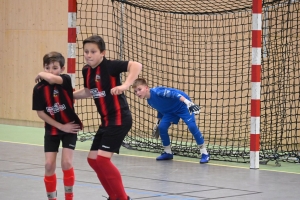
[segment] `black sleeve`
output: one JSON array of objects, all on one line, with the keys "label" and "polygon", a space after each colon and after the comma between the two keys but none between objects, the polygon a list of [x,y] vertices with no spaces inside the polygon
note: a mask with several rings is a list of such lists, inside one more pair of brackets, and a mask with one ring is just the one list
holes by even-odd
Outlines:
[{"label": "black sleeve", "polygon": [[60,75],[63,80],[62,87],[67,90],[71,90],[73,89],[72,85],[71,78],[68,74],[62,74]]},{"label": "black sleeve", "polygon": [[33,91],[32,108],[32,110],[35,110],[40,111],[45,109],[43,92],[41,91],[43,91],[43,87],[39,87],[40,85],[41,84],[37,84],[34,88]]},{"label": "black sleeve", "polygon": [[123,72],[127,72],[128,66],[129,61],[112,60],[107,62],[109,62],[109,71],[111,76],[117,76],[121,73]]}]

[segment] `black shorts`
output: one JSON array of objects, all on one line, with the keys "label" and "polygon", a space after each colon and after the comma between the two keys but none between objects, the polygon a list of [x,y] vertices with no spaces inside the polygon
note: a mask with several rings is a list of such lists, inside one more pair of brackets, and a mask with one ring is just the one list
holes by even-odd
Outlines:
[{"label": "black shorts", "polygon": [[119,150],[125,137],[128,133],[131,128],[132,124],[128,125],[114,125],[106,127],[102,127],[100,126],[95,136],[90,151],[100,150],[98,149],[109,152],[119,153]]},{"label": "black shorts", "polygon": [[44,152],[58,152],[60,144],[60,141],[62,141],[62,147],[64,148],[68,148],[74,150],[76,146],[77,136],[77,134],[65,133],[66,134],[53,135],[45,134],[44,139]]}]

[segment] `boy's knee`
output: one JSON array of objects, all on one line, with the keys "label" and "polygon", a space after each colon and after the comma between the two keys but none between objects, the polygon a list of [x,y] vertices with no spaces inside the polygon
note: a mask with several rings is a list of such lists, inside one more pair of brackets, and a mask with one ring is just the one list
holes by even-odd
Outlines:
[{"label": "boy's knee", "polygon": [[54,173],[56,167],[56,163],[54,162],[46,162],[45,164],[45,168],[46,172],[50,173]]},{"label": "boy's knee", "polygon": [[61,165],[63,166],[61,166],[63,170],[66,170],[72,168],[72,162],[69,160],[66,160],[62,161]]},{"label": "boy's knee", "polygon": [[168,128],[169,128],[171,124],[169,123],[160,123],[158,127],[158,129],[160,133],[164,133],[168,132]]},{"label": "boy's knee", "polygon": [[192,132],[197,132],[199,130],[198,127],[195,122],[189,122],[187,123],[188,129]]}]

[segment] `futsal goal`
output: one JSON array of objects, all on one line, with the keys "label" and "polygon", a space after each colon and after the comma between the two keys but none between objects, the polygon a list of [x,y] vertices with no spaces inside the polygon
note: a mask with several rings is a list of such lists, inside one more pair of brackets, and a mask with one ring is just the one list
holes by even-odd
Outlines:
[{"label": "futsal goal", "polygon": [[[83,88],[83,80],[81,70],[84,65],[82,42],[85,38],[95,34],[102,36],[106,42],[107,48],[107,58],[111,59],[130,60],[138,61],[144,65],[141,76],[147,79],[150,87],[162,85],[177,88],[186,92],[191,98],[194,103],[201,106],[201,113],[196,118],[197,124],[204,136],[211,159],[218,160],[240,162],[249,162],[250,156],[250,133],[252,34],[252,1],[246,0],[231,1],[227,0],[195,0],[191,1],[173,0],[113,0],[77,0],[76,24],[77,28],[76,51],[76,89]],[[298,162],[300,147],[300,98],[299,94],[300,58],[300,2],[296,0],[264,0],[262,4],[262,36],[260,104],[260,148],[259,155],[260,159],[280,159],[284,161]],[[161,153],[163,148],[160,139],[155,139],[151,137],[156,118],[156,111],[148,107],[146,101],[138,99],[131,90],[125,92],[134,120],[132,129],[124,141],[124,147],[142,151]],[[181,120],[178,125],[171,125],[169,132],[173,152],[177,155],[192,157],[199,157],[199,151],[196,143],[184,124]],[[76,100],[76,111],[84,124],[84,130],[79,136],[81,141],[91,139],[97,130],[100,123],[100,117],[97,112],[92,99]]]}]

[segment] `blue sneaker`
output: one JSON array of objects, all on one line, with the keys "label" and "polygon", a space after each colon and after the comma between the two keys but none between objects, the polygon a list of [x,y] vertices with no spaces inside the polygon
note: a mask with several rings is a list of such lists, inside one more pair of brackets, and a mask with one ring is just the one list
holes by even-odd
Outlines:
[{"label": "blue sneaker", "polygon": [[169,160],[173,159],[173,154],[167,153],[165,152],[164,151],[161,155],[156,158],[156,160]]},{"label": "blue sneaker", "polygon": [[200,161],[200,164],[208,163],[210,158],[209,154],[202,154]]}]

